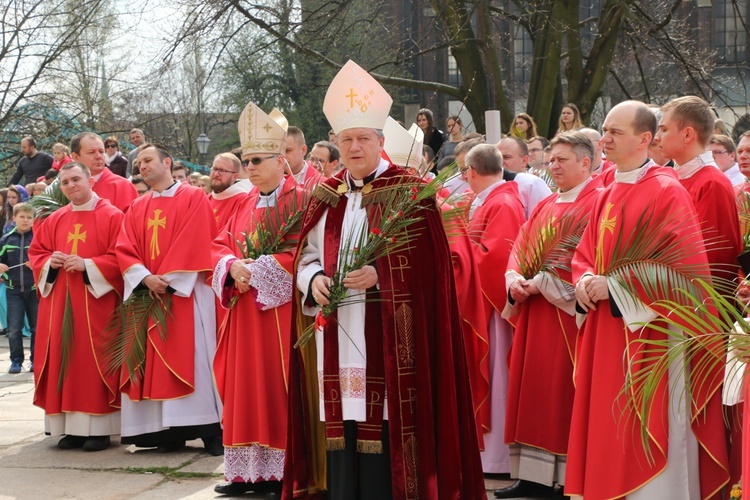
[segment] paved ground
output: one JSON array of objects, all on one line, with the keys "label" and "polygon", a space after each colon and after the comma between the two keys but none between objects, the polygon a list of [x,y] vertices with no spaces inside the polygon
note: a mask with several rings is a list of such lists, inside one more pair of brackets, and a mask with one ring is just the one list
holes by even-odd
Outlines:
[{"label": "paved ground", "polygon": [[[0,337],[0,499],[106,499],[110,500],[135,498],[200,499],[225,498],[213,493],[213,487],[223,481],[223,457],[211,457],[204,452],[200,441],[189,442],[183,451],[167,454],[159,454],[152,450],[144,450],[118,444],[100,452],[92,453],[79,450],[60,450],[55,447],[59,438],[44,436],[44,418],[42,410],[32,405],[33,391],[33,374],[26,372],[14,375],[8,374],[7,369],[10,365],[6,337]],[[509,485],[510,481],[487,479],[488,496],[492,498],[492,489]],[[243,498],[263,498],[255,495],[247,495]],[[25,350],[28,356],[28,338]]]}]

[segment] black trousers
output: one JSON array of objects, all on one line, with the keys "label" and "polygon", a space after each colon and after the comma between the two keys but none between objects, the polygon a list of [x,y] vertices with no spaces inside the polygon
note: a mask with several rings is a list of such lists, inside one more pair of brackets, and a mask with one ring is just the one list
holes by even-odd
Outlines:
[{"label": "black trousers", "polygon": [[357,423],[353,421],[344,421],[345,450],[327,451],[327,475],[328,489],[324,498],[331,500],[387,500],[392,498],[390,459],[390,451],[387,420],[383,424],[383,454],[356,453]]}]

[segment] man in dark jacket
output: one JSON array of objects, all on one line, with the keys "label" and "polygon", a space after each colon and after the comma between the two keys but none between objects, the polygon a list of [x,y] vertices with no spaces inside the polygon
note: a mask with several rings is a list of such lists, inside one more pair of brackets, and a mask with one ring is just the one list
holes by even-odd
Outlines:
[{"label": "man in dark jacket", "polygon": [[19,162],[17,169],[13,176],[7,184],[12,185],[18,184],[24,177],[24,184],[35,182],[39,177],[43,176],[52,166],[54,159],[51,155],[37,150],[35,141],[31,136],[21,139],[21,149],[24,156]]}]

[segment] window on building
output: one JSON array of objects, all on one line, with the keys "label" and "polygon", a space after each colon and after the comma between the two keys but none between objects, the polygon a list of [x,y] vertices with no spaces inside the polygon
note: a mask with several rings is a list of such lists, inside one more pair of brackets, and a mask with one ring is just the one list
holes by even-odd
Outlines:
[{"label": "window on building", "polygon": [[523,26],[517,25],[514,40],[514,72],[516,81],[529,82],[530,80],[533,63],[534,52],[533,43],[529,34]]},{"label": "window on building", "polygon": [[740,63],[745,61],[747,57],[747,35],[743,22],[747,20],[747,0],[713,0],[715,45],[719,62],[724,63]]},{"label": "window on building", "polygon": [[460,86],[461,82],[461,78],[459,70],[455,59],[449,51],[447,59],[448,61],[448,84],[456,86]]}]

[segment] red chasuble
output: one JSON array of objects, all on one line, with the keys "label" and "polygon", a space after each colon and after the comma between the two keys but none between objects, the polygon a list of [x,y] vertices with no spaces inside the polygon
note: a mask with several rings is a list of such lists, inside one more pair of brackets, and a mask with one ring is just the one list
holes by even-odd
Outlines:
[{"label": "red chasuble", "polygon": [[[77,412],[100,415],[118,411],[120,404],[120,394],[118,388],[118,373],[107,372],[107,363],[102,349],[104,340],[102,334],[112,312],[119,303],[124,285],[115,254],[115,245],[122,223],[123,213],[104,199],[99,199],[93,211],[72,211],[70,205],[61,208],[47,218],[44,224],[35,227],[35,234],[29,252],[29,259],[37,281],[44,266],[54,251],[76,254],[85,259],[91,259],[104,278],[115,289],[96,299],[85,285],[83,272],[68,272],[60,268],[50,294],[40,299],[35,350],[35,389],[34,404],[44,409],[46,414],[58,414],[62,412]],[[61,329],[68,292],[73,316],[73,330],[70,354],[62,388],[57,390],[62,358],[62,340]]]},{"label": "red chasuble", "polygon": [[126,213],[133,201],[138,197],[138,193],[133,184],[128,180],[111,172],[108,167],[104,167],[101,175],[94,185],[93,190],[101,198],[107,199],[117,208]]},{"label": "red chasuble", "polygon": [[[597,303],[596,310],[589,312],[579,338],[574,377],[576,388],[569,441],[565,490],[567,495],[582,495],[586,498],[617,498],[642,487],[663,470],[667,463],[669,398],[685,395],[669,395],[666,379],[657,389],[652,400],[653,408],[648,423],[651,458],[646,456],[639,432],[643,416],[631,409],[621,414],[627,400],[619,394],[624,385],[624,363],[634,363],[636,370],[644,367],[642,347],[630,343],[639,338],[664,339],[665,335],[647,327],[631,332],[620,318],[613,317],[608,299]],[[706,266],[707,262],[693,205],[689,195],[679,183],[672,169],[652,167],[635,184],[613,183],[599,197],[592,211],[591,218],[573,259],[573,283],[577,282],[584,273],[600,274],[622,248],[617,245],[629,245],[639,223],[653,227],[665,221],[671,221],[660,236],[692,249],[680,264]],[[702,498],[709,498],[716,494],[728,480],[728,459],[724,436],[720,385],[723,379],[723,366],[711,383],[705,383],[692,393],[692,430],[699,444],[700,488]],[[638,297],[645,304],[653,303],[641,290]]]},{"label": "red chasuble", "polygon": [[[388,404],[390,459],[393,499],[486,498],[472,406],[466,357],[448,245],[439,212],[433,200],[426,200],[421,220],[409,226],[415,238],[406,249],[377,260],[381,302],[368,302],[368,311],[379,311],[380,316],[370,321],[382,322],[382,353]],[[319,400],[315,358],[315,343],[311,341],[305,348],[293,351],[290,360],[289,434],[284,475],[284,497],[310,498],[320,492],[325,483],[325,437],[321,439],[323,425],[318,416]],[[346,207],[347,199],[337,188],[342,185],[346,170],[318,185],[306,215],[299,244],[327,211],[328,216]],[[363,198],[371,228],[376,227],[384,202],[377,196],[381,187],[404,182],[421,182],[398,167],[392,165],[371,183],[372,189]],[[294,344],[304,325],[299,304],[295,300],[292,339]],[[368,351],[368,362],[376,355]]]},{"label": "red chasuble", "polygon": [[719,169],[713,166],[703,166],[691,177],[680,179],[680,183],[686,188],[693,201],[707,247],[707,256],[711,270],[712,276],[730,280],[735,280],[738,272],[737,256],[742,252],[742,244],[738,229],[739,221],[734,192],[731,182]]},{"label": "red chasuble", "polygon": [[[574,317],[552,304],[541,294],[534,294],[521,304],[516,317],[510,319],[515,329],[510,355],[510,361],[505,436],[506,443],[516,443],[541,449],[556,455],[566,455],[574,393],[573,374],[573,363],[578,329]],[[601,190],[598,180],[592,179],[572,203],[556,203],[557,194],[548,197],[537,206],[519,235],[508,263],[508,269],[522,274],[514,256],[520,249],[522,238],[549,229],[545,227],[551,219],[559,231],[559,222],[568,214],[577,221],[588,219],[591,209]],[[557,267],[557,277],[572,288],[572,279],[570,271]],[[562,265],[570,267],[571,254]]]},{"label": "red chasuble", "polygon": [[[473,402],[480,448],[484,450],[483,433],[490,431],[490,415],[489,334],[487,330],[487,322],[478,270],[472,249],[473,245],[463,219],[443,220],[450,248],[453,273],[456,285],[456,292],[462,323]],[[444,210],[451,210],[449,206],[443,203],[440,207]]]},{"label": "red chasuble", "polygon": [[488,323],[492,310],[503,311],[507,298],[507,291],[502,277],[507,265],[512,246],[525,220],[524,212],[518,193],[517,184],[513,182],[505,182],[494,189],[476,210],[469,223],[469,233],[475,244],[473,248],[484,296],[486,300],[485,311]]},{"label": "red chasuble", "polygon": [[[178,272],[197,273],[212,270],[210,245],[216,234],[215,222],[205,193],[202,189],[187,185],[181,185],[173,197],[155,197],[149,195],[138,198],[125,215],[124,223],[116,247],[118,260],[123,274],[135,264],[144,265],[152,274],[161,275]],[[179,398],[191,394],[194,389],[194,300],[192,294],[188,298],[171,294],[171,316],[167,321],[167,332],[166,341],[162,340],[156,328],[151,327],[148,336],[144,375],[137,383],[129,380],[126,368],[122,373],[121,390],[134,401],[148,399],[163,400]]]},{"label": "red chasuble", "polygon": [[[292,305],[291,301],[263,311],[264,304],[258,302],[258,290],[251,288],[250,292],[240,295],[238,301],[228,313],[227,323],[220,333],[214,364],[215,381],[223,403],[223,441],[225,446],[248,446],[255,443],[280,450],[285,450],[287,437],[286,426],[288,395],[288,375]],[[270,208],[256,208],[260,192],[255,187],[239,206],[235,215],[229,220],[225,231],[214,240],[212,251],[214,264],[225,259],[226,265],[222,280],[225,286],[231,261],[225,258],[230,255],[241,260],[242,256],[234,237],[243,242],[242,232],[251,234],[264,219],[266,211],[284,209]],[[297,196],[299,204],[301,196],[293,177],[289,177],[277,202],[279,206],[293,207],[292,197]],[[291,281],[295,249],[272,256]],[[231,297],[237,294],[233,281],[228,285],[221,304],[226,308]]]}]

